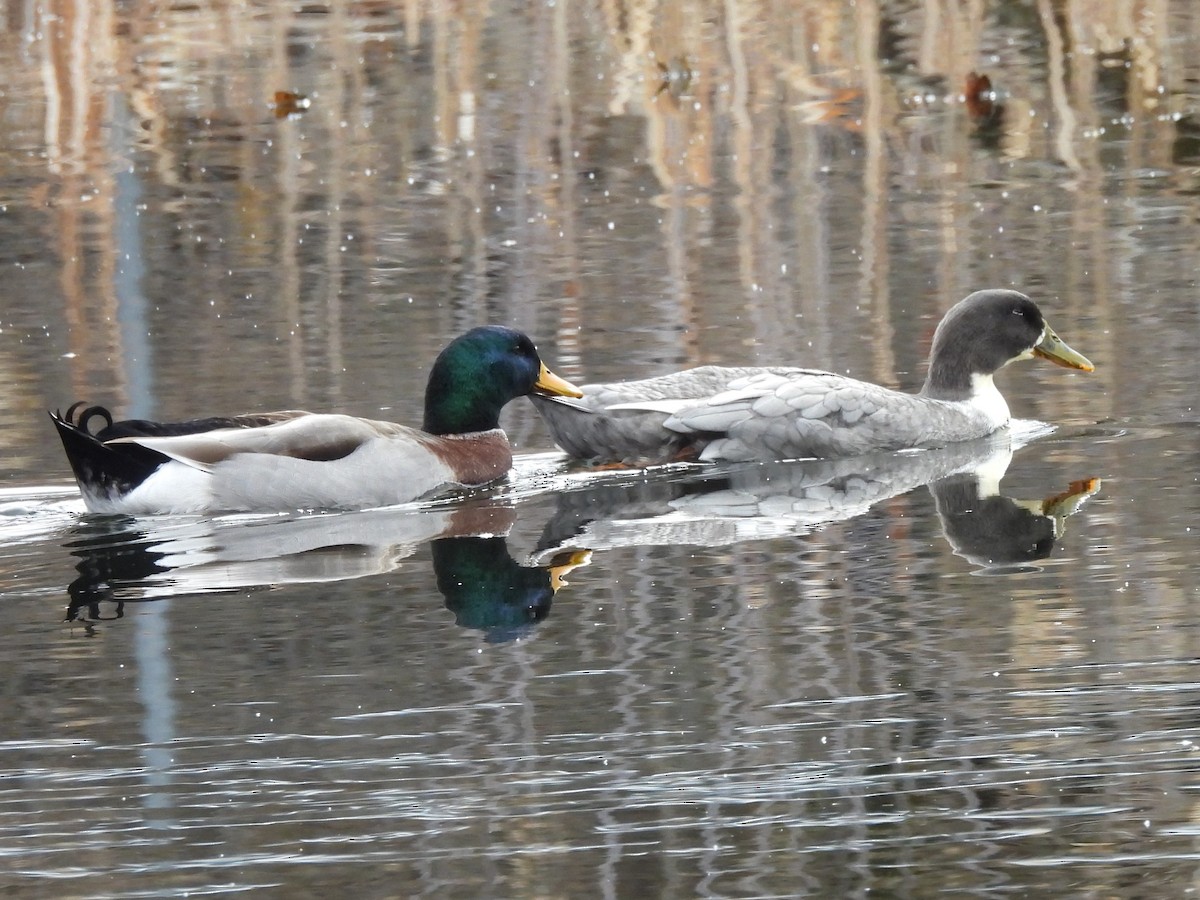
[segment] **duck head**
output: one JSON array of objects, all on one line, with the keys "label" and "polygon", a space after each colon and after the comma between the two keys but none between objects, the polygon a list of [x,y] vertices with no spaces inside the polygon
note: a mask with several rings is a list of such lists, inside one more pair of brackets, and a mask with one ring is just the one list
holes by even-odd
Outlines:
[{"label": "duck head", "polygon": [[939,324],[934,335],[927,378],[922,394],[936,399],[959,400],[970,397],[980,377],[987,378],[1010,362],[1038,356],[1066,367],[1090,372],[1095,369],[1090,361],[1063,342],[1048,324],[1037,305],[1028,297],[1016,291],[992,289],[973,293],[950,309]]},{"label": "duck head", "polygon": [[485,431],[498,427],[500,410],[511,400],[534,392],[550,395],[581,397],[581,392],[568,382],[552,373],[541,360],[531,339],[521,332],[502,326],[477,327],[455,339],[439,354],[431,370],[425,396],[424,431],[435,435],[457,434]]}]

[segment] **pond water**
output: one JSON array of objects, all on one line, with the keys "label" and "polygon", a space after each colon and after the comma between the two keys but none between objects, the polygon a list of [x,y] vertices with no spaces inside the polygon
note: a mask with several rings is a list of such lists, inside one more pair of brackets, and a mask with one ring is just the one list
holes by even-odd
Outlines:
[{"label": "pond water", "polygon": [[[1064,5],[1042,0],[959,6],[913,0],[798,4],[556,3],[30,4],[9,9],[0,41],[4,86],[0,140],[0,443],[5,461],[0,504],[0,890],[13,897],[323,896],[400,897],[1187,896],[1200,884],[1200,577],[1199,294],[1200,10],[1187,3]],[[698,364],[800,363],[914,390],[940,313],[971,290],[999,285],[1029,292],[1061,336],[1097,364],[1091,375],[1024,361],[997,379],[1019,422],[982,443],[845,461],[593,472],[565,461],[526,400],[503,415],[520,457],[506,481],[438,502],[358,512],[131,518],[87,515],[45,411],[87,398],[126,416],[167,418],[297,407],[418,423],[427,367],[445,342],[472,325],[499,321],[528,331],[553,369],[575,382],[643,377]]]}]

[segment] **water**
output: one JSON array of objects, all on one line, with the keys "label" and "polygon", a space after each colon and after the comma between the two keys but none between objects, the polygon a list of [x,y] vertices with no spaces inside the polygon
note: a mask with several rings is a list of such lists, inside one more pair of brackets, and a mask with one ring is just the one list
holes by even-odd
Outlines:
[{"label": "water", "polygon": [[[228,10],[22,7],[0,39],[6,87],[0,227],[3,482],[0,489],[0,886],[10,896],[123,897],[223,894],[481,897],[1183,896],[1194,891],[1197,857],[1197,459],[1195,35],[1200,20],[1188,4],[1080,15],[1005,3],[970,21],[935,4],[886,3],[762,10],[633,4],[615,19],[603,5],[324,7],[247,3]],[[132,415],[174,416],[299,407],[418,422],[429,361],[461,329],[489,320],[527,329],[555,370],[576,382],[644,376],[699,363],[797,362],[914,389],[939,313],[972,289],[1009,284],[1033,294],[1060,335],[1098,365],[1091,376],[1026,361],[998,377],[1018,422],[1012,440],[846,462],[588,472],[565,462],[524,400],[503,421],[522,454],[510,480],[446,502],[358,512],[127,519],[86,515],[44,412],[84,398]],[[960,96],[970,69],[987,72],[1004,109],[988,111]],[[278,118],[270,104],[281,89],[306,94],[309,108]]]}]

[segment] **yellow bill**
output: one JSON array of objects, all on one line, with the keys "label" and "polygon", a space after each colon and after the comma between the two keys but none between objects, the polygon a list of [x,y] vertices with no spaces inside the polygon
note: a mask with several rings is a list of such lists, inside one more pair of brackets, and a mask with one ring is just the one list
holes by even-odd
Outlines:
[{"label": "yellow bill", "polygon": [[572,384],[551,372],[543,362],[540,367],[539,377],[535,384],[535,389],[546,394],[579,398],[583,396],[582,392]]},{"label": "yellow bill", "polygon": [[1059,365],[1088,372],[1094,371],[1094,366],[1087,358],[1070,347],[1047,325],[1042,339],[1033,349],[1033,354]]}]

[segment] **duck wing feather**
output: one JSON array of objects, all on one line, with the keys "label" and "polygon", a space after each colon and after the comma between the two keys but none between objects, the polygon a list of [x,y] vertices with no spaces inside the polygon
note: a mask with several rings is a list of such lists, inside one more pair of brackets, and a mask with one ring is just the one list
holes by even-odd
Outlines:
[{"label": "duck wing feather", "polygon": [[763,373],[791,373],[805,371],[788,367],[771,368],[705,366],[651,378],[628,382],[590,384],[582,386],[583,398],[576,400],[530,395],[558,445],[576,458],[633,462],[652,462],[695,455],[697,440],[690,432],[665,428],[667,419],[682,410],[724,392],[736,380]]},{"label": "duck wing feather", "polygon": [[317,414],[289,412],[276,414],[280,417],[269,424],[252,427],[223,427],[208,431],[160,436],[142,435],[115,438],[107,442],[113,444],[134,443],[182,463],[206,471],[237,454],[259,454],[322,462],[344,458],[371,440],[404,436],[416,439],[418,433],[415,429],[392,423],[336,414]]},{"label": "duck wing feather", "polygon": [[765,371],[731,382],[725,392],[680,409],[667,418],[663,426],[684,435],[709,435],[700,459],[740,460],[854,456],[865,452],[937,445],[946,441],[982,437],[995,427],[984,422],[974,427],[971,414],[953,404],[912,395],[827,372],[812,370],[793,370],[789,372]]}]

